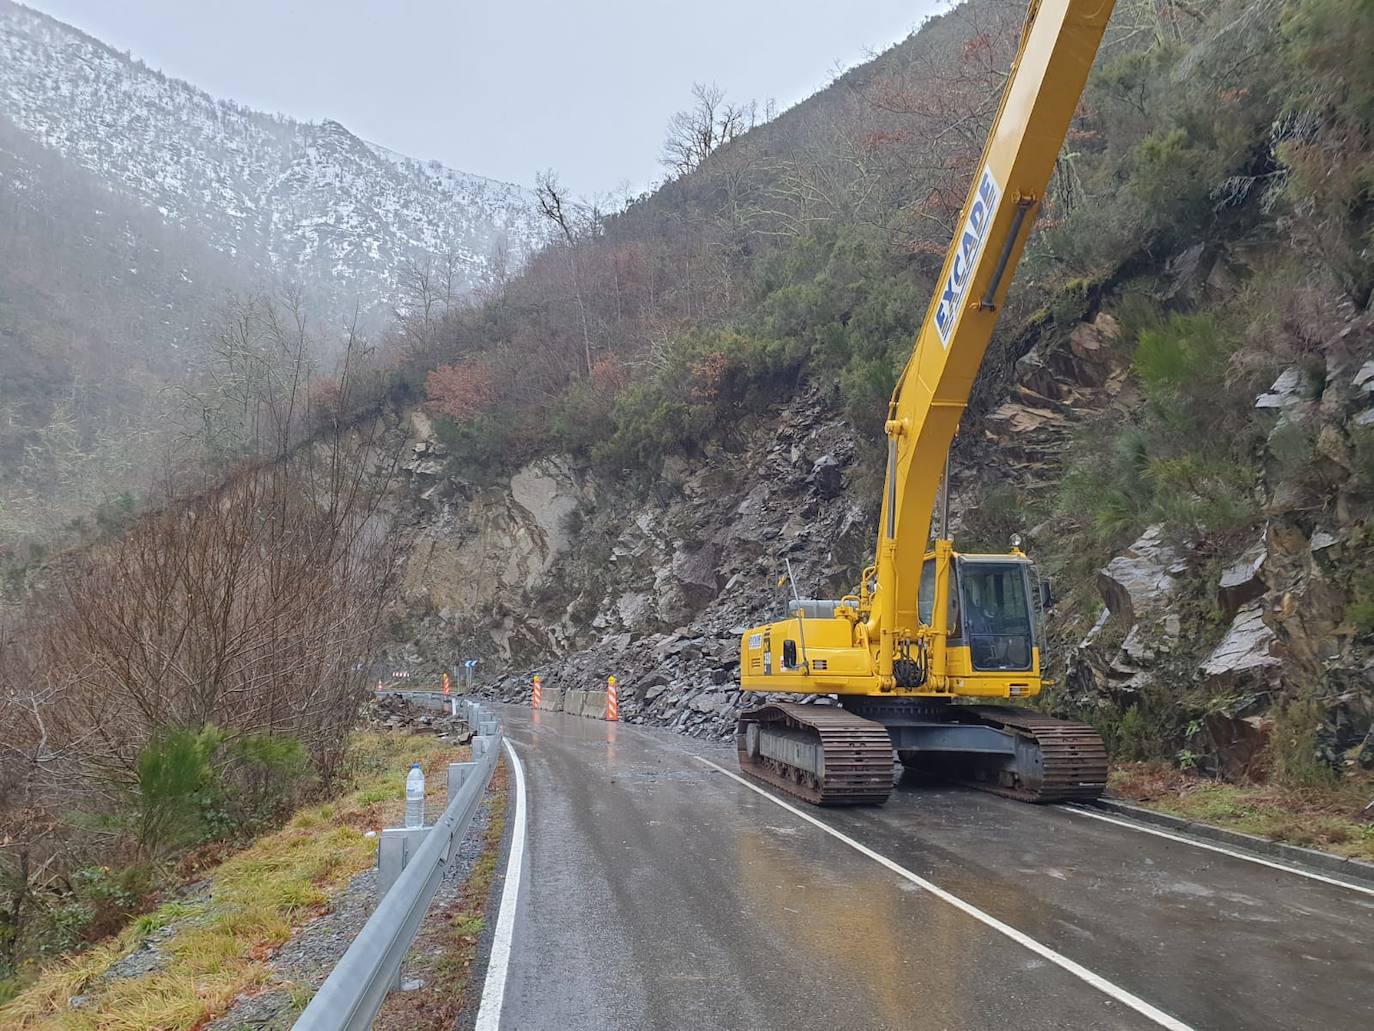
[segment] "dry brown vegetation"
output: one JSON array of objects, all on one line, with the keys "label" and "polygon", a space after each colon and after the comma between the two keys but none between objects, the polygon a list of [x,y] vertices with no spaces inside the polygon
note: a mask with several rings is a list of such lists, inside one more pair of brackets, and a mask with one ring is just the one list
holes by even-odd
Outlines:
[{"label": "dry brown vegetation", "polygon": [[[343,423],[336,412],[313,410],[304,331],[253,336],[255,313],[246,311],[224,353],[238,373],[224,383],[216,418],[232,417],[239,437],[222,430],[216,439],[233,444],[219,461],[183,478],[118,532],[54,558],[20,605],[4,610],[0,645],[0,882],[0,974],[15,970],[25,958],[100,937],[140,907],[179,853],[204,841],[232,839],[269,824],[303,796],[332,784],[366,689],[369,663],[402,546],[385,505],[399,445],[376,418]],[[348,397],[348,365],[336,388]]]}]

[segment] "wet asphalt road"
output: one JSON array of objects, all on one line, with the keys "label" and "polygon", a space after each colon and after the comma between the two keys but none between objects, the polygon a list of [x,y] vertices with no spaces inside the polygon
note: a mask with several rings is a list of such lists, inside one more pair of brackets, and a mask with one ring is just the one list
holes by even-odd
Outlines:
[{"label": "wet asphalt road", "polygon": [[[809,1029],[1154,1028],[1160,1025],[697,759],[700,755],[734,771],[730,749],[652,730],[506,706],[506,731],[526,766],[529,815],[526,863],[502,1024],[506,1029]],[[900,785],[886,807],[810,811],[832,827],[1194,1028],[1374,1028],[1374,897],[1073,814],[952,788]]]}]

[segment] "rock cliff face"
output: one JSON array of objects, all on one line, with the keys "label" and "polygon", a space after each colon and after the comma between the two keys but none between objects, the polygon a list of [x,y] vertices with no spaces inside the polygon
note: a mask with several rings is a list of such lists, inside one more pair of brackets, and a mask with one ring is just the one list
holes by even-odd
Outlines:
[{"label": "rock cliff face", "polygon": [[737,688],[739,634],[748,626],[781,613],[786,596],[778,583],[789,561],[801,594],[845,592],[864,561],[876,516],[865,507],[866,491],[850,489],[857,447],[833,397],[818,388],[797,399],[773,423],[731,444],[690,456],[670,456],[650,483],[613,483],[560,456],[534,462],[497,487],[477,488],[444,474],[444,452],[421,415],[410,420],[415,456],[409,467],[417,530],[403,585],[410,640],[396,656],[421,668],[455,664],[470,655],[483,659],[484,684],[508,698],[528,698],[532,672],[541,672],[547,691],[596,689],[613,673],[622,685],[621,718],[713,735],[728,732],[745,700]]},{"label": "rock cliff face", "polygon": [[[647,482],[613,482],[561,455],[536,461],[500,485],[478,488],[447,475],[444,450],[421,413],[411,418],[414,458],[408,466],[417,537],[404,581],[408,619],[397,657],[436,669],[475,655],[483,661],[482,688],[508,700],[527,700],[532,673],[541,672],[546,692],[593,690],[615,673],[622,688],[622,719],[670,726],[695,735],[728,735],[737,711],[760,700],[737,691],[738,637],[744,628],[782,613],[785,596],[778,582],[789,560],[801,595],[834,596],[847,592],[869,555],[876,518],[876,486],[855,460],[860,447],[830,391],[817,387],[786,404],[772,424],[698,454],[671,456]],[[1354,320],[1323,349],[1324,378],[1285,371],[1254,403],[1274,420],[1270,451],[1296,426],[1315,443],[1314,468],[1296,497],[1290,479],[1265,475],[1264,532],[1221,563],[1156,524],[1094,574],[1095,606],[1062,604],[1050,612],[1051,673],[1067,686],[1054,697],[1077,711],[1124,712],[1150,694],[1178,705],[1178,742],[1206,770],[1235,776],[1260,773],[1277,711],[1292,697],[1316,699],[1318,748],[1331,766],[1374,766],[1374,652],[1347,616],[1369,570],[1368,501],[1355,487],[1351,431],[1374,420],[1374,367],[1370,319]],[[1104,313],[1021,358],[1008,397],[979,424],[983,442],[956,471],[955,533],[980,480],[995,478],[1032,490],[1057,482],[1067,440],[1105,409],[1137,403],[1116,322]],[[1032,529],[1032,549],[1053,539],[1052,526]],[[1072,584],[1056,584],[1057,595],[1085,595]]]}]

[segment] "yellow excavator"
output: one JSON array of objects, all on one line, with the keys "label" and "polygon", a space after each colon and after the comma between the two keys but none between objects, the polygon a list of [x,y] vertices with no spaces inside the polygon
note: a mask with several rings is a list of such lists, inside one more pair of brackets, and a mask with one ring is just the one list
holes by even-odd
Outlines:
[{"label": "yellow excavator", "polygon": [[[794,599],[784,620],[750,629],[741,638],[741,688],[750,692],[838,696],[840,705],[773,703],[742,713],[736,731],[742,772],[814,804],[883,803],[893,789],[894,751],[904,766],[1031,802],[1098,797],[1106,784],[1106,751],[1095,729],[1016,706],[960,703],[964,699],[1031,699],[1042,687],[1043,610],[1051,600],[1015,537],[1007,554],[962,554],[947,533],[949,450],[1008,289],[1113,8],[1113,0],[1032,0],[1013,67],[912,355],[895,388],[886,419],[887,465],[875,558],[852,595],[835,600]],[[928,544],[938,494],[944,513],[936,540]]]}]

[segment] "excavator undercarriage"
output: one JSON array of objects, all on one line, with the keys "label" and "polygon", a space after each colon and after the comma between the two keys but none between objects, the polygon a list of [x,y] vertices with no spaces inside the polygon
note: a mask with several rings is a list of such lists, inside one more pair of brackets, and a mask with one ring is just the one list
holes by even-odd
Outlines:
[{"label": "excavator undercarriage", "polygon": [[1106,753],[1098,733],[1088,725],[1044,716],[1031,710],[1007,706],[955,704],[946,700],[849,698],[842,705],[775,703],[741,714],[736,734],[741,769],[752,777],[816,805],[842,805],[885,802],[893,786],[894,751],[907,769],[1028,802],[1098,798],[1106,784]]},{"label": "excavator undercarriage", "polygon": [[892,789],[894,766],[892,742],[883,726],[835,706],[784,703],[765,706],[742,714],[736,729],[741,769],[752,777],[816,805],[883,803]]}]

